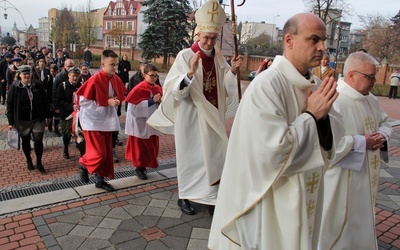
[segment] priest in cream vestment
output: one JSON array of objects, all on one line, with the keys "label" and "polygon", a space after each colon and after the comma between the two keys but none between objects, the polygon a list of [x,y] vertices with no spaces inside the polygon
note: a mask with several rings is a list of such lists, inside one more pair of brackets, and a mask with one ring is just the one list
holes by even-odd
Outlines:
[{"label": "priest in cream vestment", "polygon": [[336,148],[336,155],[324,177],[324,194],[323,213],[319,246],[320,250],[331,249],[358,249],[367,250],[378,249],[375,231],[375,204],[380,173],[381,160],[388,161],[388,141],[392,135],[392,129],[388,121],[388,117],[380,106],[376,97],[369,92],[374,84],[376,71],[375,60],[368,53],[358,52],[350,55],[344,65],[344,80],[338,80],[338,88],[339,96],[333,105],[343,116],[345,134]]},{"label": "priest in cream vestment", "polygon": [[[220,31],[226,19],[225,13],[217,1],[210,0],[201,7],[196,13],[196,18],[199,40],[189,48],[180,51],[175,60],[165,80],[163,100],[159,108],[148,121],[148,124],[164,132],[172,132],[175,137],[179,199],[178,204],[183,212],[189,214],[195,214],[188,200],[209,205],[215,205],[219,183],[225,158],[228,139],[225,127],[225,114],[227,107],[227,97],[237,95],[236,71],[241,62],[237,57],[232,59],[232,69],[226,62],[218,48],[217,39]],[[172,127],[172,130],[168,130],[168,126]]]},{"label": "priest in cream vestment", "polygon": [[[318,66],[325,50],[324,41],[326,37],[325,24],[317,17],[308,13],[294,15],[286,24],[283,31],[284,43],[284,56],[277,56],[270,67],[255,78],[247,89],[239,106],[230,135],[225,163],[209,238],[208,248],[221,250],[236,249],[257,249],[280,250],[316,249],[318,243],[313,233],[318,232],[321,207],[320,194],[324,171],[335,147],[335,138],[342,135],[335,130],[340,130],[338,114],[328,113],[337,96],[334,78],[325,79],[317,89],[309,68]],[[322,114],[313,108],[319,105],[324,105]],[[315,95],[323,98],[316,103]],[[312,89],[316,90],[311,94]]]}]

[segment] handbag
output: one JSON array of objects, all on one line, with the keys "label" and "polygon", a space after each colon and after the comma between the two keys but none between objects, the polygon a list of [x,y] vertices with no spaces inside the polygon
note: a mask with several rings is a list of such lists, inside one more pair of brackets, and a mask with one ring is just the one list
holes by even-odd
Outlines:
[{"label": "handbag", "polygon": [[8,145],[12,148],[14,148],[18,150],[20,149],[20,140],[18,132],[15,130],[9,130],[8,133]]}]

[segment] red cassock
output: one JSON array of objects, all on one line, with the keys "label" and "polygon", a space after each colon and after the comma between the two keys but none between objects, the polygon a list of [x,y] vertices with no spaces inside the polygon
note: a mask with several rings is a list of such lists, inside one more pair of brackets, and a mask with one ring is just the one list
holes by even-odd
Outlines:
[{"label": "red cassock", "polygon": [[[112,141],[112,131],[83,131],[86,145],[86,150],[84,155],[79,159],[79,163],[85,167],[91,174],[96,173],[102,177],[114,178],[113,156]],[[126,89],[120,78],[114,75],[109,76],[101,69],[97,74],[93,75],[88,81],[77,90],[76,94],[83,97],[88,100],[96,101],[98,106],[106,107],[108,106],[109,92],[109,83],[111,82],[114,91],[114,95],[122,102],[124,99],[124,95]],[[81,124],[85,122],[84,120],[80,120]],[[107,123],[107,119],[103,122]]]},{"label": "red cassock", "polygon": [[[156,135],[151,135],[148,139],[144,139],[129,135],[127,140],[125,157],[132,162],[132,165],[136,167],[143,167],[158,168],[158,163],[157,158],[159,150],[159,137]],[[159,93],[162,94],[162,89],[159,85],[155,84],[152,85],[145,81],[143,81],[130,91],[126,99],[126,102],[136,105],[145,100],[149,99],[151,95],[153,96]]]}]

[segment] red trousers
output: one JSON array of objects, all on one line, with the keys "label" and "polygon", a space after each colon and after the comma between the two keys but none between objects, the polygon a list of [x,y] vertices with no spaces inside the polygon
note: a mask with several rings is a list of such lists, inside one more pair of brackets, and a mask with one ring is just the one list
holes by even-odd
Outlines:
[{"label": "red trousers", "polygon": [[96,173],[100,177],[107,177],[111,179],[114,178],[113,154],[112,141],[112,132],[92,131],[83,131],[85,143],[86,143],[86,151],[84,155],[79,159],[79,163],[87,169],[90,174]]}]

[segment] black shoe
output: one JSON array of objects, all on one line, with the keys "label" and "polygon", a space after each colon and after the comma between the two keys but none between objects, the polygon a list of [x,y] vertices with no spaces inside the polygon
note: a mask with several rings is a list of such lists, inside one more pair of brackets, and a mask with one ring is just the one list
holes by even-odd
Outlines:
[{"label": "black shoe", "polygon": [[213,215],[214,214],[215,206],[213,205],[209,205],[208,207],[208,211],[210,215]]},{"label": "black shoe", "polygon": [[28,170],[34,170],[34,167],[32,161],[27,161],[27,166]]},{"label": "black shoe", "polygon": [[60,137],[63,135],[58,131],[60,130],[56,130],[54,131],[57,136]]},{"label": "black shoe", "polygon": [[95,183],[95,187],[98,188],[100,188],[105,190],[109,192],[114,191],[114,190],[113,186],[106,182],[107,181],[102,180],[100,181]]},{"label": "black shoe", "polygon": [[37,168],[39,172],[43,173],[47,172],[46,171],[41,163],[37,163],[36,168]]},{"label": "black shoe", "polygon": [[70,158],[69,155],[68,148],[66,151],[64,148],[63,156],[65,159],[69,159]]},{"label": "black shoe", "polygon": [[148,179],[146,174],[145,173],[145,168],[136,168],[135,172],[137,176],[140,180],[146,180]]},{"label": "black shoe", "polygon": [[87,169],[80,165],[79,164],[78,170],[79,168],[79,173],[80,179],[82,182],[87,183],[89,182],[89,177]]},{"label": "black shoe", "polygon": [[190,215],[194,215],[196,213],[192,206],[191,205],[190,201],[186,199],[179,199],[178,201],[178,205],[183,213]]},{"label": "black shoe", "polygon": [[48,131],[51,132],[53,131],[52,124],[52,123],[51,121],[48,125]]}]

